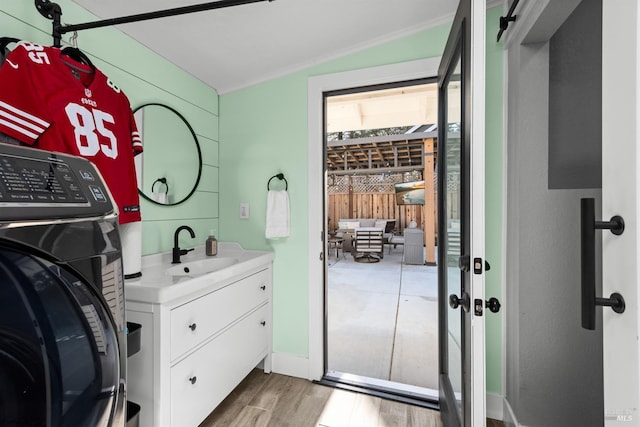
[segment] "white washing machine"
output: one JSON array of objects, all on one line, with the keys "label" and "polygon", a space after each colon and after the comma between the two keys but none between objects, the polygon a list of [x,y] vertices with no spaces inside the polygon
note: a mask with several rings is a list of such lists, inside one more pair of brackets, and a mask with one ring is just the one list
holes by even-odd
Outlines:
[{"label": "white washing machine", "polygon": [[36,426],[59,427],[99,426],[120,427],[126,425],[126,330],[122,265],[117,215],[108,190],[96,168],[85,159],[0,143],[0,426]]}]

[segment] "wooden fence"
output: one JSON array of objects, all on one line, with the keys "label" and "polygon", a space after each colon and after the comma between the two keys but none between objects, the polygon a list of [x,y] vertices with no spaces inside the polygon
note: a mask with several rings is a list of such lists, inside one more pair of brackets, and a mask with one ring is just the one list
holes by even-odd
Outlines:
[{"label": "wooden fence", "polygon": [[[359,218],[392,219],[396,219],[396,231],[400,232],[409,225],[410,221],[415,221],[418,227],[424,230],[424,216],[423,211],[426,207],[419,205],[397,205],[395,202],[395,193],[382,193],[363,193],[353,194],[343,193],[329,194],[327,207],[328,211],[328,230],[333,230],[338,228],[338,221],[343,218]],[[433,224],[435,232],[436,225]]]}]

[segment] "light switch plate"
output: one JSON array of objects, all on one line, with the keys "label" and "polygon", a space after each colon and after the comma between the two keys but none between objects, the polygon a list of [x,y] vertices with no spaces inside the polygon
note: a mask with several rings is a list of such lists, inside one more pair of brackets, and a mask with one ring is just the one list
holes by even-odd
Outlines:
[{"label": "light switch plate", "polygon": [[250,214],[250,212],[249,203],[241,203],[240,206],[240,219],[248,219]]}]

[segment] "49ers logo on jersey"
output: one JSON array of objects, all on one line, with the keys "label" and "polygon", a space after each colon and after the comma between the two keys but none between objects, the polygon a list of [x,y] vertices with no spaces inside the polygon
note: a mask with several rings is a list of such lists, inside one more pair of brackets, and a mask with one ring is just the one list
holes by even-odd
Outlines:
[{"label": "49ers logo on jersey", "polygon": [[115,125],[114,117],[110,114],[94,108],[90,110],[85,106],[74,103],[70,103],[65,107],[65,111],[70,122],[74,129],[75,142],[81,155],[89,157],[95,156],[100,151],[109,158],[116,159],[118,155],[118,148],[117,139],[112,131],[107,128],[107,125]]}]

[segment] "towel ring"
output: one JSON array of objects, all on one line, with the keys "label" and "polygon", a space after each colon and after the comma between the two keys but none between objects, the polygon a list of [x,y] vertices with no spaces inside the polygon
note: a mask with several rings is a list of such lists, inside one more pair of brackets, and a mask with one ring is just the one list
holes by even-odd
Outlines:
[{"label": "towel ring", "polygon": [[160,183],[165,185],[166,187],[166,191],[164,192],[168,194],[169,188],[169,186],[166,178],[162,177],[155,180],[152,185],[151,189],[152,193],[154,191],[154,187],[156,183],[160,182]]},{"label": "towel ring", "polygon": [[267,185],[268,192],[270,189],[270,185],[271,181],[275,178],[279,178],[277,179],[282,180],[285,182],[285,191],[289,190],[288,189],[288,183],[286,179],[285,178],[283,173],[278,173],[270,178]]}]

